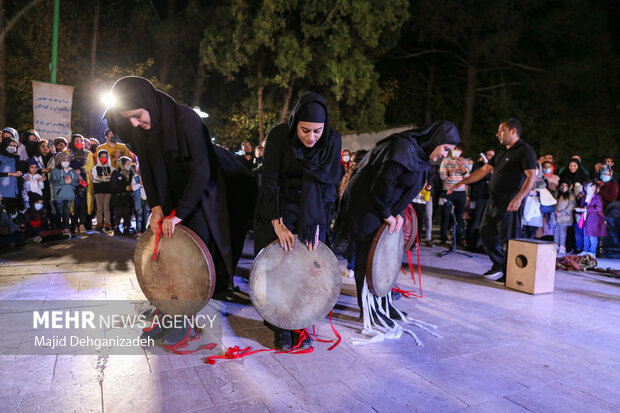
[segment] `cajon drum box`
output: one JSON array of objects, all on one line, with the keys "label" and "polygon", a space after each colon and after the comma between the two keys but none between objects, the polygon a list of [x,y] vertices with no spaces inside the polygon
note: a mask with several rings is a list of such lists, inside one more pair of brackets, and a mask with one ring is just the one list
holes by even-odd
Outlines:
[{"label": "cajon drum box", "polygon": [[513,239],[509,241],[507,263],[506,286],[513,289],[533,294],[552,292],[554,288],[556,257],[556,244],[552,242],[542,241],[527,239]]}]

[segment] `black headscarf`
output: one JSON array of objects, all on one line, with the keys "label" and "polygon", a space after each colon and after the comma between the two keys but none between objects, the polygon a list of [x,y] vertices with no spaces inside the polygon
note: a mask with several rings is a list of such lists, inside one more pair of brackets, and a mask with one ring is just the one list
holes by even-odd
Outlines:
[{"label": "black headscarf", "polygon": [[364,168],[369,162],[382,164],[389,160],[400,164],[409,171],[424,171],[430,169],[430,155],[437,146],[445,144],[457,145],[461,142],[459,133],[455,125],[448,121],[443,120],[435,122],[422,128],[408,130],[390,135],[377,143],[369,155],[364,157],[362,163],[358,165],[358,170]]},{"label": "black headscarf", "polygon": [[588,177],[581,165],[581,164],[577,158],[572,158],[568,163],[576,163],[578,166],[577,170],[573,174],[567,165],[566,169],[560,174],[560,179],[569,180],[572,184],[579,183],[583,184],[588,181]]},{"label": "black headscarf", "polygon": [[[159,135],[163,140],[163,147],[166,151],[175,152],[183,159],[189,159],[189,152],[187,144],[183,138],[184,134],[181,125],[177,124],[178,110],[176,102],[168,95],[156,89],[150,81],[141,77],[130,76],[119,79],[114,85],[111,92],[115,103],[114,110],[108,109],[104,115],[109,127],[124,140],[130,143],[135,140],[148,135]],[[150,114],[151,128],[147,131],[140,128],[133,128],[127,119],[122,118],[118,112],[134,110],[139,108],[146,109]]]},{"label": "black headscarf", "polygon": [[5,137],[6,138],[2,138],[2,141],[0,145],[0,154],[4,155],[5,156],[17,159],[19,159],[19,156],[16,151],[15,153],[10,153],[7,151],[7,147],[12,143],[10,142],[18,142],[18,140],[16,139]]},{"label": "black headscarf", "polygon": [[[321,191],[321,185],[330,185],[336,188],[341,178],[340,164],[341,138],[337,133],[331,130],[326,102],[322,96],[314,92],[306,92],[296,103],[287,122],[288,130],[288,141],[296,158],[301,166],[303,175],[300,214],[298,225],[299,237],[301,241],[313,241],[317,225],[321,224],[325,225],[328,221],[326,206]],[[297,124],[301,121],[325,123],[321,137],[312,148],[305,147],[297,135]]]}]

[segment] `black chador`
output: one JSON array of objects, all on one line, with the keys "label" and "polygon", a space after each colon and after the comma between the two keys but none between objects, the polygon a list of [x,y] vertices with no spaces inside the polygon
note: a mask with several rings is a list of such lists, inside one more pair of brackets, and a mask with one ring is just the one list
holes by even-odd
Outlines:
[{"label": "black chador", "polygon": [[455,145],[460,142],[458,131],[452,123],[445,121],[439,121],[423,128],[410,130],[394,134],[378,142],[362,160],[344,192],[339,211],[337,222],[339,236],[347,238],[355,243],[355,277],[360,308],[362,291],[365,279],[367,258],[374,234],[386,218],[393,217],[403,213],[406,207],[421,190],[427,178],[430,167],[430,156],[437,147],[447,144]]},{"label": "black chador", "polygon": [[[117,81],[112,90],[112,94],[116,102],[104,115],[110,128],[127,143],[138,156],[142,178],[148,202],[151,207],[160,206],[167,217],[174,209],[177,217],[182,219],[182,224],[193,230],[205,243],[212,253],[217,270],[216,292],[228,291],[233,285],[232,276],[242,251],[245,234],[252,215],[256,192],[253,178],[230,152],[212,144],[207,128],[198,115],[189,107],[176,103],[171,97],[156,89],[148,80],[138,77],[126,77]],[[130,120],[121,116],[119,112],[141,109],[147,110],[150,117],[150,128],[132,127]]]}]

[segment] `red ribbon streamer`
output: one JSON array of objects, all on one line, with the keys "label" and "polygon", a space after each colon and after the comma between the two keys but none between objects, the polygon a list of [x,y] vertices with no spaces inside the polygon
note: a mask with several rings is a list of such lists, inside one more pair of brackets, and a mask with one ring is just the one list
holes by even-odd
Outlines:
[{"label": "red ribbon streamer", "polygon": [[175,216],[176,211],[174,210],[173,210],[170,215],[159,220],[158,224],[158,229],[155,236],[154,250],[153,255],[152,262],[156,261],[158,252],[159,244],[160,239],[162,234],[162,224],[164,219],[167,218],[171,218]]},{"label": "red ribbon streamer", "polygon": [[[419,234],[420,233],[416,232],[416,242],[417,260],[418,280],[418,284],[416,281],[412,263],[411,250],[407,251],[408,263],[412,280],[415,285],[419,285],[419,296],[415,291],[409,290],[405,290],[401,289],[397,286],[394,288],[392,288],[392,291],[401,293],[403,297],[408,298],[414,297],[419,298],[423,298],[423,294],[421,282],[421,274],[419,242]],[[413,207],[409,205],[406,210],[406,217],[413,220],[414,216],[417,222],[417,215]],[[403,269],[401,264],[401,271],[403,274],[407,274]]]},{"label": "red ribbon streamer", "polygon": [[[189,342],[194,341],[200,339],[200,335],[197,331],[195,336],[191,339],[189,336],[193,328],[190,326],[183,340],[179,342],[172,345],[163,345],[163,347],[171,351],[172,353],[180,355],[190,354],[205,349],[211,350],[216,347],[216,343],[211,343],[203,345],[193,350],[180,350],[188,346]],[[190,324],[193,325],[194,316],[192,316]]]}]

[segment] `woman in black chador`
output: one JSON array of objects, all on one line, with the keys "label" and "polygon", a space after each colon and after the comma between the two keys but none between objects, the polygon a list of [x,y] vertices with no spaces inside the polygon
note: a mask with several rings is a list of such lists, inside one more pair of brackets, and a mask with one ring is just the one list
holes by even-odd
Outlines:
[{"label": "woman in black chador", "polygon": [[[445,121],[439,121],[420,129],[409,130],[394,134],[378,142],[362,160],[344,192],[338,215],[338,231],[340,238],[347,238],[355,244],[355,278],[359,305],[362,310],[362,294],[366,273],[367,258],[374,235],[383,222],[388,223],[390,233],[401,230],[403,222],[402,214],[407,206],[420,191],[427,179],[431,161],[435,162],[442,158],[460,142],[458,131],[452,123]],[[389,326],[393,326],[391,320],[385,320]]]},{"label": "woman in black chador", "polygon": [[[256,254],[274,240],[278,240],[283,249],[290,250],[294,244],[294,233],[298,234],[299,240],[305,243],[308,248],[315,249],[318,241],[326,242],[326,232],[337,195],[337,190],[341,175],[340,157],[341,147],[341,136],[330,128],[327,107],[323,97],[313,92],[308,92],[297,101],[288,121],[277,126],[271,130],[267,138],[263,156],[262,183],[256,212],[255,239],[254,247]],[[275,346],[280,349],[289,350],[292,345],[291,331],[283,330],[267,324],[275,332]],[[306,338],[300,348],[308,348],[311,344],[310,338]]]},{"label": "woman in black chador", "polygon": [[[111,91],[115,104],[106,111],[104,117],[115,134],[127,142],[138,156],[144,188],[152,213],[149,224],[153,230],[159,229],[159,222],[163,217],[162,230],[163,236],[168,238],[172,235],[176,224],[181,223],[191,229],[205,242],[212,254],[216,267],[216,294],[226,293],[233,287],[233,272],[240,257],[255,198],[255,185],[252,177],[231,153],[212,144],[207,128],[195,111],[186,106],[178,104],[169,96],[158,90],[146,79],[139,77],[125,77],[116,82]],[[163,344],[174,344],[184,337],[187,330],[171,329],[166,334]],[[174,209],[177,213],[171,218],[167,217]]]}]

